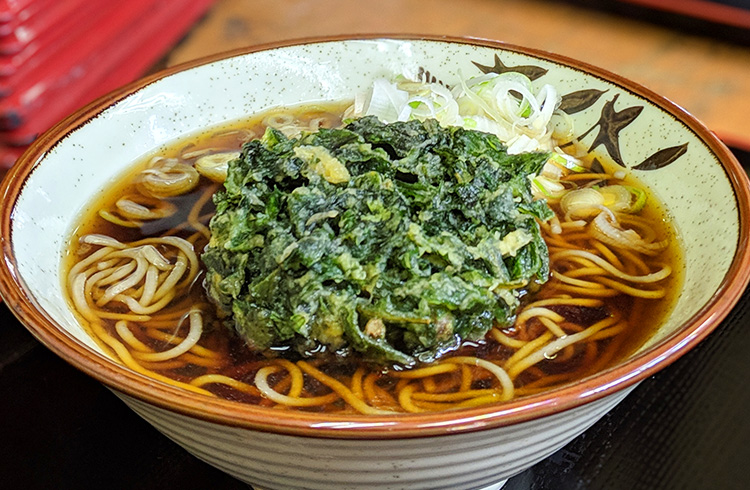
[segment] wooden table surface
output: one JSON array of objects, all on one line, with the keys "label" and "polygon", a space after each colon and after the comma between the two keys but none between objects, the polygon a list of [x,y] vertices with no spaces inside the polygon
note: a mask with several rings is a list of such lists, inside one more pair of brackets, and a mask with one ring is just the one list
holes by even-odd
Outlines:
[{"label": "wooden table surface", "polygon": [[168,56],[166,63],[170,65],[232,49],[304,37],[364,33],[396,33],[439,34],[488,38],[558,53],[596,65],[636,81],[669,98],[695,115],[732,147],[750,151],[750,133],[747,115],[750,111],[750,31],[746,43],[725,41],[697,30],[654,21],[658,16],[651,18],[618,15],[607,10],[588,8],[581,2],[536,0],[218,0],[206,16]]}]

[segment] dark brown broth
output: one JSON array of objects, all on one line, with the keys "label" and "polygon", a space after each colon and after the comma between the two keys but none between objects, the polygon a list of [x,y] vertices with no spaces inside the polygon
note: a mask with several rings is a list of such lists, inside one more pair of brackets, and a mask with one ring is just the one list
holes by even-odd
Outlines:
[{"label": "dark brown broth", "polygon": [[[662,300],[640,300],[622,296],[607,300],[607,309],[620,311],[630,319],[630,329],[624,334],[600,342],[600,352],[612,351],[607,354],[610,360],[604,365],[579,366],[586,353],[584,348],[579,349],[565,361],[544,361],[520,375],[516,383],[518,387],[543,375],[561,375],[574,370],[575,378],[561,378],[555,385],[568,382],[609,366],[636,350],[649,336],[653,327],[669,312],[674,300],[674,293]],[[197,188],[189,194],[169,199],[180,209],[174,216],[148,223],[140,229],[126,228],[109,223],[97,215],[99,209],[110,208],[121,195],[134,192],[133,177],[149,162],[147,158],[135,165],[129,173],[111,184],[92,203],[73,234],[65,269],[69,270],[79,258],[78,237],[88,234],[101,234],[111,236],[123,242],[131,242],[150,236],[161,235],[182,226],[174,235],[186,238],[196,232],[183,225],[193,205],[204,193],[214,191],[218,185],[202,177]],[[188,363],[164,370],[152,369],[178,381],[188,382],[195,377],[208,373],[218,373],[252,384],[255,372],[266,363],[265,357],[248,349],[232,331],[210,314],[206,316],[204,334],[199,344],[222,354],[215,366],[207,367]],[[159,150],[158,155],[178,158],[181,154],[207,149],[213,153],[239,149],[243,141],[231,130],[245,128],[260,136],[265,129],[259,117],[248,121],[241,121],[219,128],[214,128],[195,138],[174,143]],[[643,214],[654,223],[658,236],[670,238],[671,245],[657,260],[672,264],[674,273],[667,279],[669,291],[676,291],[682,277],[679,241],[669,223],[667,212],[656,201],[653,196],[649,196],[649,204]],[[489,338],[485,342],[465,344],[456,354],[469,355],[491,360],[505,360],[514,352]],[[299,120],[307,121],[323,116],[333,124],[339,124],[342,106],[321,106],[293,112]],[[340,377],[350,376],[361,363],[354,358],[318,365],[326,373]],[[224,385],[217,384],[206,387],[219,396],[251,403],[265,403],[262,397],[240,392]],[[208,303],[202,287],[202,272],[191,289],[188,298],[180,302],[179,308],[188,309],[191,304]],[[131,328],[139,339],[158,351],[168,348],[168,344],[156,341],[145,334],[149,323],[137,324],[131,322]],[[567,317],[576,317],[587,326],[599,319],[595,313],[556,308],[557,312]],[[324,394],[326,389],[314,380],[308,379],[307,392]],[[554,285],[551,281],[530,299],[549,294]],[[489,383],[487,378],[478,377],[471,388],[482,389]],[[213,213],[213,204],[209,200],[199,214],[205,216]],[[173,329],[173,333],[184,335],[187,330],[186,321]],[[196,240],[196,250],[199,254],[207,241],[203,238]],[[367,370],[383,371],[386,367],[365,364]],[[338,410],[340,405],[329,407],[315,407],[308,410]],[[114,336],[114,322],[107,322],[105,328]],[[383,380],[383,387],[395,386],[395,380]],[[629,178],[626,184],[644,187]],[[589,319],[577,317],[588,314]],[[454,375],[440,375],[446,378]]]}]

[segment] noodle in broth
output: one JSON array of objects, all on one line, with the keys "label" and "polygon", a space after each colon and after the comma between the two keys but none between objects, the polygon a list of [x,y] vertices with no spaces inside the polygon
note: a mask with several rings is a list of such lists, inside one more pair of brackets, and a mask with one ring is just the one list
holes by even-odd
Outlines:
[{"label": "noodle in broth", "polygon": [[[326,412],[372,414],[435,411],[474,406],[530,395],[575,381],[602,370],[635,350],[649,334],[648,327],[668,312],[679,276],[679,255],[675,235],[653,197],[639,214],[629,214],[623,226],[636,230],[649,243],[664,243],[654,250],[640,251],[613,246],[590,232],[589,219],[566,210],[561,197],[546,196],[557,217],[540,225],[550,253],[551,279],[538,290],[528,293],[512,327],[493,327],[482,342],[469,342],[434,363],[406,369],[326,356],[301,359],[279,353],[273,358],[252,351],[216,317],[214,306],[207,301],[202,285],[202,267],[198,255],[211,237],[207,225],[214,211],[211,197],[220,184],[192,170],[200,158],[238,151],[242,143],[263,134],[265,126],[277,127],[290,134],[340,125],[342,106],[309,106],[290,110],[277,110],[167,149],[143,163],[100,197],[75,232],[67,266],[67,287],[75,313],[100,345],[123,364],[138,373],[194,392],[270,407]],[[608,172],[589,156],[584,159],[593,171],[562,176],[561,183],[577,190],[620,184],[645,192],[637,183]],[[156,188],[145,176],[158,176]]]}]

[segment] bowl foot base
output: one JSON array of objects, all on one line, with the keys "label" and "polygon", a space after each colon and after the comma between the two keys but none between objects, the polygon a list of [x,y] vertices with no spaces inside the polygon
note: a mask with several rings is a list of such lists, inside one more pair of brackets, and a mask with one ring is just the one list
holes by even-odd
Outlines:
[{"label": "bowl foot base", "polygon": [[501,481],[490,485],[481,489],[482,490],[499,490],[506,484],[508,480],[507,479],[502,481]]},{"label": "bowl foot base", "polygon": [[[478,490],[499,490],[504,486],[507,481],[507,479],[500,482],[494,483],[486,487],[484,487]],[[249,486],[249,490],[265,490],[264,488],[256,486]]]}]

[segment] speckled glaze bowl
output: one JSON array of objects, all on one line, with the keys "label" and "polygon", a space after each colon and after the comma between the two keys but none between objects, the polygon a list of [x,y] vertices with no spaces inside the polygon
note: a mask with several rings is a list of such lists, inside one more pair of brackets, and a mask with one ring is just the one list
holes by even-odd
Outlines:
[{"label": "speckled glaze bowl", "polygon": [[[70,117],[39,138],[17,163],[3,183],[1,287],[3,298],[37,339],[70,363],[104,383],[146,420],[199,458],[261,489],[498,489],[504,480],[551,454],[586,429],[623,398],[639,382],[684,354],[713,330],[735,304],[748,281],[750,211],[747,178],[738,163],[710,131],[676,105],[642,87],[600,69],[558,56],[491,41],[410,36],[366,37],[288,43],[233,52],[169,69],[110,94]],[[440,413],[391,416],[325,416],[289,411],[275,411],[197,395],[148,379],[113,361],[89,338],[68,308],[61,278],[61,262],[73,224],[92,196],[142,155],[181,136],[267,108],[309,101],[350,99],[376,77],[423,73],[447,83],[486,71],[519,71],[538,82],[554,84],[563,95],[562,108],[574,120],[578,142],[606,156],[650,186],[666,206],[684,244],[684,285],[673,312],[644,346],[620,364],[572,385],[507,403]]]}]

